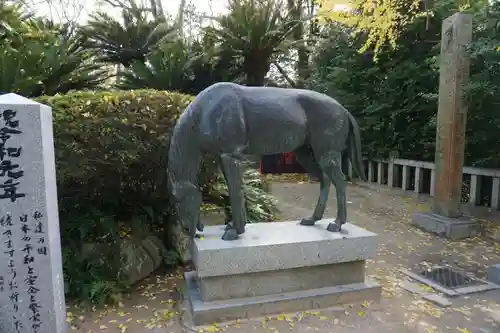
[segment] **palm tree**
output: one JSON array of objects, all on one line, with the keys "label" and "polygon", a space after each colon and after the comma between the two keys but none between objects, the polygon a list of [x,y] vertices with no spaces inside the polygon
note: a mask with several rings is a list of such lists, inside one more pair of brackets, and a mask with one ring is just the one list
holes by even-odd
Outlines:
[{"label": "palm tree", "polygon": [[264,84],[266,75],[270,68],[271,63],[275,60],[277,56],[292,45],[290,37],[299,21],[293,19],[289,13],[283,13],[283,4],[278,0],[229,0],[229,14],[215,19],[218,23],[218,27],[210,27],[206,28],[207,34],[219,45],[218,52],[225,52],[232,51],[237,63],[241,64],[241,70],[246,74],[246,85],[259,86]]},{"label": "palm tree", "polygon": [[89,39],[85,47],[101,52],[101,61],[122,65],[129,68],[134,61],[146,62],[146,56],[160,44],[165,41],[171,39],[177,32],[175,27],[169,26],[167,22],[160,16],[160,18],[153,20],[148,19],[145,11],[139,8],[123,8],[122,13],[123,24],[102,11],[93,15],[88,25],[83,32]]},{"label": "palm tree", "polygon": [[68,26],[55,25],[51,22],[24,16],[21,11],[5,6],[0,9],[0,19],[3,27],[0,40],[0,92],[15,92],[28,97],[35,97],[43,94],[50,95],[58,93],[64,93],[72,89],[78,89],[95,88],[105,79],[104,72],[95,61],[92,53],[83,48],[83,40],[81,35],[69,33]]},{"label": "palm tree", "polygon": [[96,59],[96,52],[85,47],[87,37],[83,35],[78,31],[74,32],[70,23],[61,25],[57,25],[49,21],[38,21],[39,28],[50,30],[54,32],[53,41],[45,46],[41,63],[45,76],[41,81],[42,85],[40,93],[47,95],[52,95],[58,93],[65,93],[71,90],[95,89],[103,83],[109,78],[108,72]]},{"label": "palm tree", "polygon": [[120,81],[117,86],[122,89],[128,89],[149,88],[161,90],[178,91],[183,93],[196,95],[202,90],[214,83],[222,81],[231,81],[235,77],[228,77],[228,67],[233,67],[224,62],[224,58],[218,59],[211,59],[204,57],[197,57],[195,60],[190,54],[200,53],[205,49],[201,43],[197,41],[188,46],[181,39],[171,43],[166,43],[156,50],[150,53],[146,58],[146,62],[136,61],[132,63],[130,67],[123,70],[120,74]]}]

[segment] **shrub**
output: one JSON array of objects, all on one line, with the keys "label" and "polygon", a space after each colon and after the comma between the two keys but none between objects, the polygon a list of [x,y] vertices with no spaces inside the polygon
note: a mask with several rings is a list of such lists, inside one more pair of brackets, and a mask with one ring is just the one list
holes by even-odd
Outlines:
[{"label": "shrub", "polygon": [[[150,90],[131,91],[83,92],[73,92],[65,95],[43,96],[37,100],[52,107],[53,111],[54,132],[61,231],[65,276],[67,280],[69,297],[97,300],[106,294],[123,287],[122,281],[118,281],[111,264],[116,264],[116,248],[125,234],[124,230],[133,232],[145,226],[151,231],[159,233],[165,241],[163,224],[173,212],[166,184],[166,164],[168,141],[171,130],[178,116],[192,100],[191,96],[169,92]],[[245,192],[248,198],[248,209],[253,220],[268,220],[273,218],[276,210],[273,199],[265,192],[257,173],[245,172]],[[213,157],[206,156],[200,174],[205,203],[222,206],[227,202],[221,181],[221,177]],[[84,245],[90,242],[109,244],[109,257],[103,254],[108,268],[102,266],[103,258],[75,260],[82,257]]]}]

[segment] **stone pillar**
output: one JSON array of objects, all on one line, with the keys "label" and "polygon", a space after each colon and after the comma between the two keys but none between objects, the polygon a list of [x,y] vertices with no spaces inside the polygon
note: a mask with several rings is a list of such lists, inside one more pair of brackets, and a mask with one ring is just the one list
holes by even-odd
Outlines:
[{"label": "stone pillar", "polygon": [[422,168],[418,167],[416,167],[415,170],[415,179],[414,192],[416,193],[420,193],[422,192],[423,182]]},{"label": "stone pillar", "polygon": [[368,182],[373,182],[374,180],[374,167],[373,162],[369,160],[368,163]]},{"label": "stone pillar", "polygon": [[499,210],[500,206],[500,178],[493,178],[492,190],[491,199],[491,208],[494,210]]},{"label": "stone pillar", "polygon": [[402,189],[404,190],[408,190],[410,185],[410,167],[406,165],[403,165],[402,168]]},{"label": "stone pillar", "polygon": [[467,114],[467,108],[464,98],[463,88],[468,78],[469,72],[469,59],[464,48],[471,42],[472,34],[472,20],[469,14],[457,13],[444,20],[442,28],[439,93],[436,141],[435,166],[435,182],[433,212],[440,215],[452,218],[461,216],[460,209],[460,203],[462,184],[462,171],[464,156],[466,120]]},{"label": "stone pillar", "polygon": [[399,152],[395,151],[391,151],[390,153],[388,167],[388,181],[387,185],[390,187],[394,187],[394,183],[399,181],[399,175],[394,162],[395,159],[399,158]]},{"label": "stone pillar", "polygon": [[352,161],[348,160],[348,174],[349,180],[351,180],[352,181],[354,177],[353,171],[353,167],[351,162]]},{"label": "stone pillar", "polygon": [[457,13],[443,21],[441,47],[439,96],[437,120],[435,167],[431,175],[431,197],[433,194],[433,213],[422,213],[418,212],[413,215],[413,223],[426,230],[450,238],[465,238],[475,235],[478,231],[476,223],[462,215],[460,211],[462,183],[462,172],[464,156],[466,119],[467,109],[465,102],[463,88],[468,78],[469,72],[469,60],[466,53],[466,47],[472,40],[472,20],[469,14]]},{"label": "stone pillar", "polygon": [[475,205],[479,205],[480,203],[481,189],[481,176],[477,175],[471,175],[471,179],[469,191],[469,203],[474,206]]},{"label": "stone pillar", "polygon": [[52,122],[52,113],[49,107],[14,94],[0,95],[0,163],[6,172],[0,173],[0,333],[67,333],[61,250],[59,228],[54,148]]},{"label": "stone pillar", "polygon": [[377,183],[379,184],[383,184],[383,164],[382,160],[378,160],[377,163]]}]

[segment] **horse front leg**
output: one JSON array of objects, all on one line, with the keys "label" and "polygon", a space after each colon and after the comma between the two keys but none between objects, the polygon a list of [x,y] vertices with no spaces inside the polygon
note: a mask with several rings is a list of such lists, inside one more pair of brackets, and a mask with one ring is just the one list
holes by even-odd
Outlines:
[{"label": "horse front leg", "polygon": [[229,199],[231,207],[232,217],[232,223],[228,224],[222,237],[223,240],[231,241],[237,239],[239,234],[245,233],[245,226],[247,219],[244,198],[244,194],[242,188],[242,172],[238,160],[227,154],[222,154],[220,158],[224,177],[228,187]]}]

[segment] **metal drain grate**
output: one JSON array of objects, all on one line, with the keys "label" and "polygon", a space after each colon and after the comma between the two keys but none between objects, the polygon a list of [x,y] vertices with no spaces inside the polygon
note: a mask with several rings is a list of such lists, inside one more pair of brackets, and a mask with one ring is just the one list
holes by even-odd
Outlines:
[{"label": "metal drain grate", "polygon": [[454,269],[448,266],[433,266],[433,267],[417,273],[404,269],[401,270],[404,274],[417,281],[431,287],[435,290],[443,293],[448,296],[455,296],[496,289],[500,289],[500,286],[478,278],[470,276],[469,274]]},{"label": "metal drain grate", "polygon": [[457,271],[450,267],[440,266],[436,266],[429,269],[423,271],[419,274],[425,278],[434,282],[446,288],[453,289],[468,286],[477,285],[482,283],[470,277],[465,273]]}]

